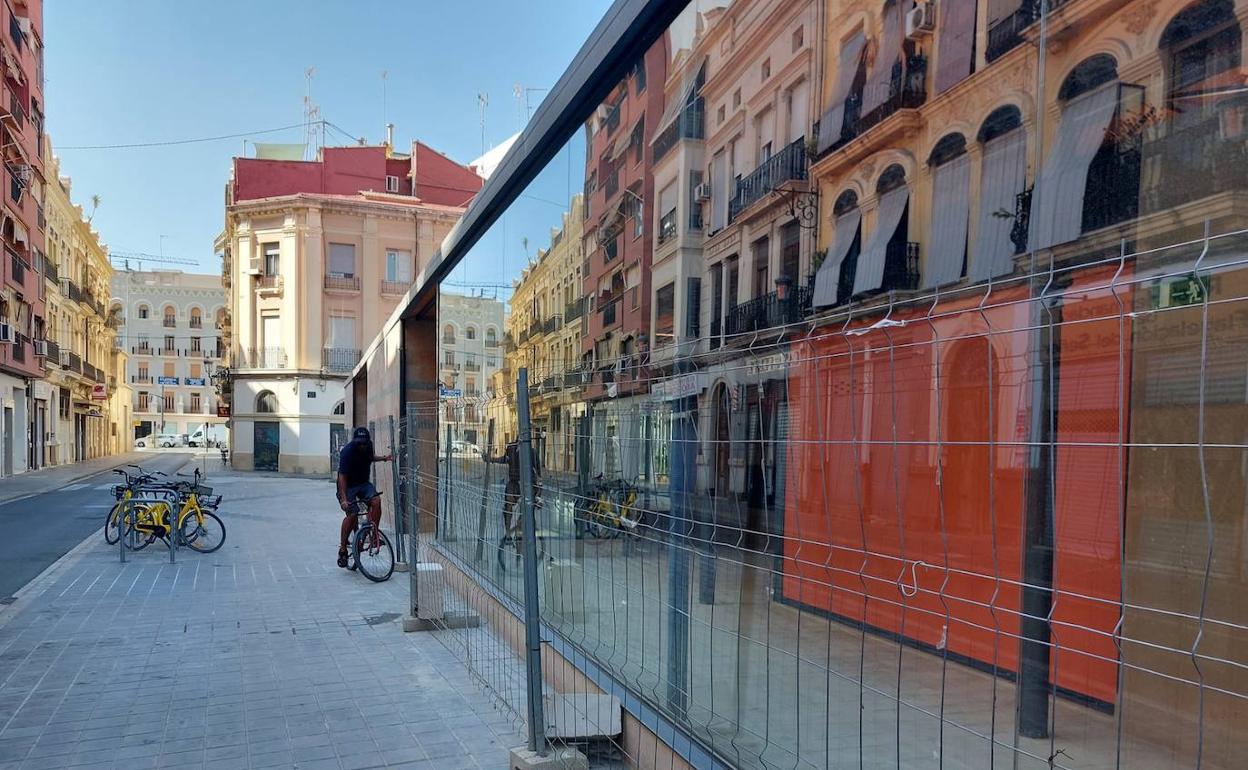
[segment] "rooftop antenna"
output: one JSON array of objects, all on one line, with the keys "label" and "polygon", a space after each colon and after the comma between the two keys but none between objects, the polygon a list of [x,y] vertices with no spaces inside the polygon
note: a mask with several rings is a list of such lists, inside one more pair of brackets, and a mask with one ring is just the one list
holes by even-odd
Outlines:
[{"label": "rooftop antenna", "polygon": [[531,96],[536,93],[541,93],[549,91],[549,88],[524,87],[518,82],[513,85],[513,93],[517,102],[518,117],[520,124],[519,128],[523,129],[531,119],[533,110],[531,100]]},{"label": "rooftop antenna", "polygon": [[381,73],[382,97],[382,108],[383,126],[388,126],[387,117],[387,92],[388,70],[383,70]]},{"label": "rooftop antenna", "polygon": [[[320,120],[320,109],[311,99],[311,84],[315,71],[315,66],[309,66],[304,70],[305,82],[305,95],[303,99],[303,113],[305,132],[304,145],[305,143],[304,155],[305,159],[314,160],[318,157],[320,148],[323,144],[323,135],[324,127]],[[311,151],[312,157],[307,157]]]},{"label": "rooftop antenna", "polygon": [[488,94],[485,92],[478,92],[478,101],[480,116],[481,140],[481,155],[484,156],[486,152],[485,123],[486,108],[488,105]]}]

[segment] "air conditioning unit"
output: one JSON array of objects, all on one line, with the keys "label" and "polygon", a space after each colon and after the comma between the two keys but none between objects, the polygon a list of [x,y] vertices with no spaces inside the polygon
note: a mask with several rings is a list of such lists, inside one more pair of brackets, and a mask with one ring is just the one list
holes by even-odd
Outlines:
[{"label": "air conditioning unit", "polygon": [[250,258],[247,272],[249,275],[258,276],[263,273],[262,264],[262,256],[254,256]]},{"label": "air conditioning unit", "polygon": [[709,201],[712,196],[712,191],[710,183],[703,182],[697,185],[694,191],[694,197],[697,202]]},{"label": "air conditioning unit", "polygon": [[48,342],[45,340],[34,340],[34,355],[41,357],[47,357],[48,353]]},{"label": "air conditioning unit", "polygon": [[15,333],[14,329],[11,324],[4,322],[0,322],[0,343],[6,343],[11,344],[16,342]]},{"label": "air conditioning unit", "polygon": [[907,39],[914,40],[929,35],[934,31],[936,24],[936,3],[930,0],[926,2],[919,2],[906,15],[905,31]]}]

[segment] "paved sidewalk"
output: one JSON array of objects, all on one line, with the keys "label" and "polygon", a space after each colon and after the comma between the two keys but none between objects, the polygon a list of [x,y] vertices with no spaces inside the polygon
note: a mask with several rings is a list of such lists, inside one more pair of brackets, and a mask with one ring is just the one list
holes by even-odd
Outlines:
[{"label": "paved sidewalk", "polygon": [[[0,503],[43,492],[99,472],[131,463],[141,463],[146,459],[151,459],[152,454],[135,451],[71,464],[43,468],[18,474],[0,479]],[[186,460],[192,459],[191,455],[187,454]]]},{"label": "paved sidewalk", "polygon": [[35,581],[12,606],[0,609],[0,768],[338,768],[405,767],[449,769],[505,767],[508,747],[523,743],[512,720],[496,712],[469,674],[433,636],[401,632],[407,581],[401,573],[383,585],[333,565],[339,516],[329,482],[229,474],[212,472],[214,491],[226,495],[222,512],[228,531],[226,546],[213,555],[179,551],[177,564],[169,565],[167,552],[155,546],[134,554],[124,566],[98,535]]}]

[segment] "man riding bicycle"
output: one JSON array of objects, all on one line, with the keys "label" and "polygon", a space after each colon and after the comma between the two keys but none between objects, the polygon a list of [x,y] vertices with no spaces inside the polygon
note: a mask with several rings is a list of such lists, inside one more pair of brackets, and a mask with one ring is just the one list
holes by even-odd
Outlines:
[{"label": "man riding bicycle", "polygon": [[[503,512],[505,533],[512,533],[512,521],[514,508],[519,500],[521,486],[520,481],[521,473],[518,441],[508,441],[502,455],[484,457],[485,462],[506,465],[508,474],[504,494]],[[532,489],[535,508],[541,508],[539,481],[539,470],[535,462],[533,470]]]},{"label": "man riding bicycle", "polygon": [[343,568],[348,566],[347,547],[348,540],[356,525],[356,516],[353,503],[364,501],[368,503],[368,519],[375,526],[379,526],[381,515],[380,496],[370,479],[371,465],[376,462],[391,461],[392,455],[376,456],[368,428],[359,427],[354,430],[352,440],[342,448],[337,473],[337,498],[345,515],[341,528],[337,565]]}]

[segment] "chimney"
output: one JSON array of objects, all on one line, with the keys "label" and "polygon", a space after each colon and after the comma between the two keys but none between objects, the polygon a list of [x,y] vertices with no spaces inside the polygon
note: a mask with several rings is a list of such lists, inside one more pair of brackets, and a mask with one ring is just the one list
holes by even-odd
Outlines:
[{"label": "chimney", "polygon": [[386,123],[385,128],[385,143],[388,147],[393,148],[393,143],[394,123]]}]

